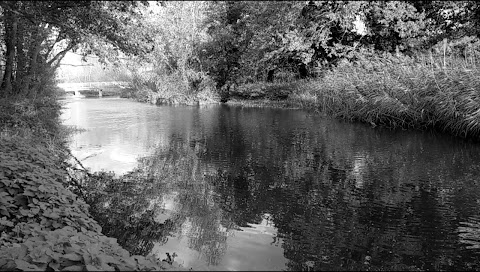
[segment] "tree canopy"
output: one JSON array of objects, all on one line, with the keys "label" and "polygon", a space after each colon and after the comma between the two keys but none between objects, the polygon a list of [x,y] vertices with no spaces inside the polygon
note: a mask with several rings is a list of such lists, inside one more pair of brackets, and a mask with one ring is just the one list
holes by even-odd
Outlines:
[{"label": "tree canopy", "polygon": [[[477,2],[469,1],[315,1],[301,2],[297,1],[267,2],[234,1],[210,3],[205,25],[211,38],[204,46],[203,62],[220,84],[234,78],[241,81],[270,80],[273,72],[281,76],[282,72],[293,74],[301,78],[316,75],[316,70],[333,65],[341,59],[353,60],[365,50],[373,50],[380,53],[384,52],[413,54],[417,52],[428,50],[445,39],[451,41],[468,36],[478,37],[479,10]],[[363,23],[365,27],[364,31],[360,31],[355,23]]]},{"label": "tree canopy", "polygon": [[86,54],[93,52],[105,56],[105,52],[114,52],[120,50],[128,54],[137,54],[144,53],[151,49],[144,46],[148,44],[149,38],[142,29],[141,11],[140,6],[147,5],[146,1],[141,2],[137,1],[2,1],[0,5],[0,10],[3,44],[3,77],[1,87],[1,96],[31,96],[43,91],[48,82],[52,80],[53,75],[61,60],[68,51],[83,48]]}]

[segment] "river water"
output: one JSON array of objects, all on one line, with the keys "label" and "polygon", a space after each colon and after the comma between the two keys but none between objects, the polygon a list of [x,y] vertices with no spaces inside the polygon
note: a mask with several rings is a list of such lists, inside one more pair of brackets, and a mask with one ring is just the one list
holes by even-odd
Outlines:
[{"label": "river water", "polygon": [[413,131],[392,131],[330,119],[302,110],[251,108],[217,105],[195,107],[185,106],[155,106],[117,98],[90,99],[65,100],[64,122],[87,130],[72,137],[71,149],[84,165],[94,171],[113,171],[118,176],[136,174],[137,179],[116,189],[115,193],[100,200],[99,213],[105,213],[105,220],[99,220],[105,233],[118,239],[119,243],[134,254],[157,254],[161,259],[175,252],[175,261],[188,268],[201,270],[480,270],[480,145],[443,135]]}]

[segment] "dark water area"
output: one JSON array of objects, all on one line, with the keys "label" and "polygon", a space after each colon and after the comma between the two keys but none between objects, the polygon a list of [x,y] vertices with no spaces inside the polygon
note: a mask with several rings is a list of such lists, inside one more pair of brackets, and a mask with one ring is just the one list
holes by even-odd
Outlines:
[{"label": "dark water area", "polygon": [[65,100],[64,124],[79,126],[88,130],[73,136],[71,146],[73,153],[94,171],[103,170],[114,172],[130,182],[106,185],[111,193],[95,205],[104,233],[117,238],[119,243],[134,254],[156,254],[161,258],[176,252],[176,261],[188,268],[201,270],[480,270],[480,144],[467,142],[449,136],[413,131],[392,131],[330,119],[302,110],[247,108],[219,105],[194,107],[182,106],[154,106],[116,98]]}]

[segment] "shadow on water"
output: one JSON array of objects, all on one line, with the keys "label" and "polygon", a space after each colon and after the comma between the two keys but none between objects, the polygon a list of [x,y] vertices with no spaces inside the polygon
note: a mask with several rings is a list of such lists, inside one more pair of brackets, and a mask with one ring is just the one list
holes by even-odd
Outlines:
[{"label": "shadow on water", "polygon": [[[228,255],[230,240],[254,226],[263,226],[268,216],[270,243],[281,246],[284,258],[277,261],[287,270],[478,270],[480,262],[480,165],[479,146],[442,136],[413,132],[395,132],[325,119],[300,111],[227,107],[216,107],[207,111],[216,121],[207,123],[201,109],[191,110],[191,118],[184,129],[169,133],[169,145],[157,146],[151,155],[141,158],[136,169],[117,180],[112,179],[104,185],[108,194],[97,199],[92,209],[105,234],[117,238],[119,243],[132,253],[145,255],[154,251],[155,245],[164,245],[173,237],[185,237],[188,248],[199,253],[207,266],[222,265],[222,259]],[[247,263],[242,266],[242,270],[256,269]]]}]

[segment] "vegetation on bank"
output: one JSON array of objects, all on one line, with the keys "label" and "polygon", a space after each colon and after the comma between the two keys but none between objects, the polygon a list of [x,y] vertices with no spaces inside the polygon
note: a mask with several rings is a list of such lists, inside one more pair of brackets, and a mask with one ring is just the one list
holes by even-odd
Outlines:
[{"label": "vegetation on bank", "polygon": [[354,62],[344,62],[324,74],[323,78],[297,81],[282,84],[276,83],[260,83],[241,86],[230,92],[234,104],[253,105],[267,105],[313,109],[325,114],[348,120],[364,122],[373,125],[396,129],[416,129],[420,130],[435,129],[466,138],[477,138],[480,134],[480,111],[479,80],[480,72],[475,65],[467,59],[449,58],[443,67],[443,59],[427,55],[410,57],[402,55],[398,56],[387,54],[380,56],[371,53]]},{"label": "vegetation on bank", "polygon": [[476,96],[476,64],[480,47],[479,16],[480,5],[474,1],[284,1],[280,2],[260,1],[184,1],[160,2],[152,5],[142,2],[97,2],[42,1],[38,5],[27,1],[7,2],[0,4],[4,64],[0,97],[40,97],[48,93],[47,85],[54,83],[55,73],[67,51],[74,51],[85,57],[94,54],[123,80],[131,82],[135,88],[122,93],[122,97],[132,97],[139,101],[160,104],[242,103],[295,107],[311,107],[329,115],[391,128],[438,129],[463,137],[478,137],[478,102]]},{"label": "vegetation on bank", "polygon": [[60,105],[52,96],[34,100],[11,100],[1,99],[0,104],[0,196],[0,271],[13,269],[42,271],[49,270],[87,271],[140,270],[182,270],[171,260],[161,261],[152,256],[133,255],[118,245],[117,241],[102,234],[102,228],[92,217],[87,203],[72,191],[79,187],[73,166],[66,161],[70,155],[66,148],[66,137],[72,131],[61,126],[59,121]]},{"label": "vegetation on bank", "polygon": [[306,85],[309,94],[313,94],[314,102],[320,110],[329,114],[350,120],[360,121],[372,124],[391,128],[436,129],[450,133],[456,136],[476,138],[480,135],[480,120],[479,71],[476,67],[469,64],[468,60],[460,59],[447,60],[445,67],[435,58],[423,55],[418,55],[413,57],[403,56],[396,57],[391,55],[383,56],[370,55],[362,58],[354,63],[339,64],[335,69],[326,73],[324,78],[320,81],[314,81]]}]

